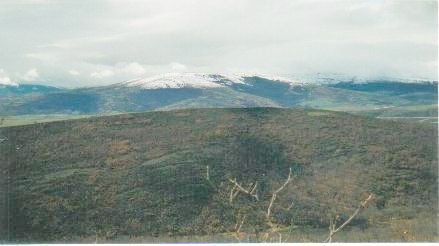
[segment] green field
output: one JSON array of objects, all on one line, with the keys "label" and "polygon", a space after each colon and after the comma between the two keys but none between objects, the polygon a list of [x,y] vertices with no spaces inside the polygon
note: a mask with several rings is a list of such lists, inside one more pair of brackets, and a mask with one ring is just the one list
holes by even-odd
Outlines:
[{"label": "green field", "polygon": [[25,125],[56,121],[74,119],[84,118],[86,117],[90,117],[92,116],[83,115],[79,115],[59,114],[50,114],[46,115],[26,115],[10,116],[6,116],[0,117],[0,127],[5,127],[14,126]]},{"label": "green field", "polygon": [[98,115],[73,114],[44,114],[42,115],[38,114],[22,115],[4,116],[0,116],[0,128],[3,127],[17,126],[51,122],[85,118],[105,116],[121,114],[116,112],[114,113],[109,113]]}]

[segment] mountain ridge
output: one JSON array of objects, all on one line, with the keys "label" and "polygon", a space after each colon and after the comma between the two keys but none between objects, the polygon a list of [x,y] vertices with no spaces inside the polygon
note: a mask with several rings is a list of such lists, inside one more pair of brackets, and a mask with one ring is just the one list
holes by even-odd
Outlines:
[{"label": "mountain ridge", "polygon": [[[297,74],[280,76],[261,73],[208,73],[186,72],[182,72],[178,73],[166,73],[145,77],[136,78],[114,83],[103,85],[98,85],[74,87],[69,89],[75,89],[92,88],[110,86],[129,84],[129,82],[158,80],[161,78],[173,77],[177,80],[181,77],[188,77],[197,78],[204,77],[211,80],[216,80],[224,79],[234,83],[244,83],[245,78],[257,77],[270,80],[283,82],[293,84],[309,85],[314,84],[327,84],[344,82],[347,83],[367,83],[379,81],[405,83],[419,83],[424,84],[429,83],[434,84],[439,82],[436,80],[417,78],[407,78],[387,77],[363,78],[356,76],[349,76],[337,74],[323,74],[319,73],[315,74],[295,75]],[[63,86],[49,85],[42,83],[15,83],[13,84],[0,84],[0,88],[27,86],[44,86],[62,89],[67,89]],[[166,89],[170,87],[162,87]]]},{"label": "mountain ridge", "polygon": [[[437,82],[422,82],[412,83],[396,81],[372,81],[364,82],[339,80],[335,78],[327,83],[316,81],[312,83],[273,76],[252,74],[231,75],[223,74],[176,73],[157,76],[144,79],[137,79],[104,86],[70,89],[51,87],[24,85],[16,87],[0,87],[0,115],[48,114],[100,114],[149,111],[168,109],[186,108],[239,107],[278,107],[282,108],[301,107],[306,107],[353,112],[391,108],[400,108],[416,106],[422,107],[437,104]],[[41,88],[33,91],[32,88]]]}]

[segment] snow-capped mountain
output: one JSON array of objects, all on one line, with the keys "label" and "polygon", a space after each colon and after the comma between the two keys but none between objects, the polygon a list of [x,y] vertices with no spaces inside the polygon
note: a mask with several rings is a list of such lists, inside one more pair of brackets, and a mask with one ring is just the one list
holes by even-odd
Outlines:
[{"label": "snow-capped mountain", "polygon": [[224,87],[228,86],[249,84],[247,82],[248,78],[257,78],[294,85],[301,84],[300,82],[288,78],[261,74],[216,74],[194,73],[169,73],[146,78],[131,80],[116,84],[120,86],[139,87],[146,89],[153,89],[176,88],[194,88],[203,89]]},{"label": "snow-capped mountain", "polygon": [[390,108],[411,105],[420,105],[432,112],[431,105],[437,104],[437,82],[431,83],[410,82],[398,80],[382,80],[364,81],[346,76],[318,74],[312,75],[294,75],[282,77],[251,73],[231,74],[177,73],[171,73],[151,77],[131,80],[106,86],[71,89],[32,85],[8,86],[0,86],[0,114],[8,115],[13,114],[38,114],[61,113],[95,114],[112,112],[136,112],[185,108],[206,108],[210,107],[223,108],[256,107],[310,107],[326,109],[355,108],[363,109]]},{"label": "snow-capped mountain", "polygon": [[325,84],[349,83],[360,84],[364,84],[376,82],[384,82],[395,83],[393,82],[414,84],[419,83],[425,84],[426,83],[437,83],[437,81],[426,78],[403,78],[384,76],[364,77],[366,76],[353,76],[344,74],[334,73],[305,73],[303,74],[297,73],[288,75],[287,77],[297,81],[300,81],[304,84],[316,84],[320,85]]}]

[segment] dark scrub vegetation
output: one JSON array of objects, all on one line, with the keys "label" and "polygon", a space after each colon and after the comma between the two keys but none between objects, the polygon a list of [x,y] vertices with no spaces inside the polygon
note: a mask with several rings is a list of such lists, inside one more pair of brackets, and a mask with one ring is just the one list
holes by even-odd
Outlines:
[{"label": "dark scrub vegetation", "polygon": [[[268,230],[265,214],[271,195],[286,179],[290,167],[295,178],[279,195],[273,208],[272,221],[285,231],[285,235],[291,235],[291,241],[304,241],[299,237],[315,232],[310,240],[321,241],[327,237],[327,229],[331,218],[338,218],[339,223],[348,218],[367,194],[374,194],[374,201],[366,211],[355,218],[340,235],[340,240],[355,241],[402,241],[406,240],[437,241],[437,225],[434,221],[425,232],[416,231],[429,216],[437,216],[437,129],[433,126],[389,121],[329,111],[297,109],[254,108],[250,109],[200,109],[130,114],[0,128],[0,238],[5,242],[66,242],[97,238],[112,241],[133,237],[144,237],[147,242],[155,238],[197,236],[204,238],[231,232],[239,219],[246,215],[241,231],[255,236]],[[228,197],[232,186],[228,179],[235,179],[246,188],[258,181],[258,201],[241,194],[231,204]]]}]

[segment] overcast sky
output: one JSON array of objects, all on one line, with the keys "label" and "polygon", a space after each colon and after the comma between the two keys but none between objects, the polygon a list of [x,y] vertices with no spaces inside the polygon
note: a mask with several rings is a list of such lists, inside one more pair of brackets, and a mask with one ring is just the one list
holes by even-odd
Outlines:
[{"label": "overcast sky", "polygon": [[421,78],[437,80],[437,2],[425,0],[358,0],[332,1],[326,0],[118,0],[0,0],[0,83],[45,83],[70,87],[107,84],[135,78],[171,72],[196,72],[219,73],[254,72],[281,75],[301,73],[336,73],[362,77],[376,77],[385,76],[405,78]]}]

